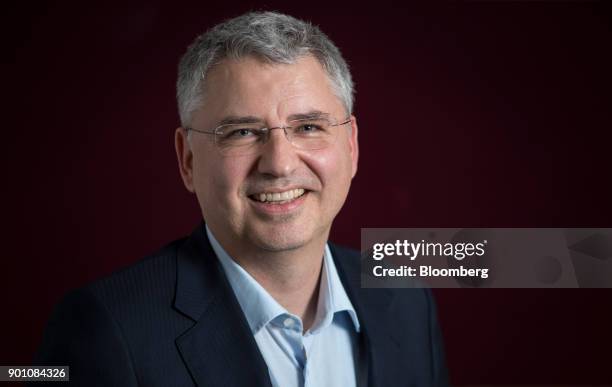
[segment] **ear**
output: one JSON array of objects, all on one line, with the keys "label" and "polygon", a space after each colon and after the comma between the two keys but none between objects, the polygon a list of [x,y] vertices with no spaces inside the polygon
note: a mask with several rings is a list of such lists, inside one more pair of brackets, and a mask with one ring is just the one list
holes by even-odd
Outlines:
[{"label": "ear", "polygon": [[357,172],[358,166],[359,151],[358,140],[358,127],[356,117],[353,115],[351,115],[351,130],[349,142],[351,158],[352,160],[352,178],[354,178]]},{"label": "ear", "polygon": [[187,190],[194,194],[195,191],[193,181],[193,156],[187,136],[188,134],[186,129],[182,127],[178,127],[175,132],[175,147],[179,169],[182,179]]}]

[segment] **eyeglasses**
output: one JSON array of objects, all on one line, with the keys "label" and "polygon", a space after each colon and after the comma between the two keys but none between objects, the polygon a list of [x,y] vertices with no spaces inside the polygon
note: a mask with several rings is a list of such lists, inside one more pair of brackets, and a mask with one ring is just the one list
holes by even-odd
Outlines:
[{"label": "eyeglasses", "polygon": [[215,144],[222,155],[248,155],[258,153],[270,137],[272,130],[278,129],[284,131],[287,139],[295,148],[305,150],[318,150],[323,149],[333,144],[337,136],[337,132],[334,127],[350,123],[350,117],[340,123],[334,123],[326,118],[316,118],[314,119],[300,119],[288,121],[286,126],[273,127],[269,128],[263,127],[261,123],[227,124],[219,126],[212,131],[208,131],[186,128],[187,131],[214,135]]}]

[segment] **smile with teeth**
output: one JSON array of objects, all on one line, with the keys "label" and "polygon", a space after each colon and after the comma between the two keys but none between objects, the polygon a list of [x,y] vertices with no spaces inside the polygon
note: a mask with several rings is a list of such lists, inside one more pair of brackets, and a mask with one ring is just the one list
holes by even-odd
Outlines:
[{"label": "smile with teeth", "polygon": [[290,201],[302,196],[305,192],[305,190],[301,188],[283,192],[267,193],[260,193],[251,195],[252,198],[260,202],[283,203]]}]

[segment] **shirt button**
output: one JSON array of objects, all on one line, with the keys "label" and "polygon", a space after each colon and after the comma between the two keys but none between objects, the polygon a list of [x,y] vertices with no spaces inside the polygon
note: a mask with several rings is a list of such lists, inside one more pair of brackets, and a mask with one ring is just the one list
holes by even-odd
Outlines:
[{"label": "shirt button", "polygon": [[292,318],[288,317],[283,321],[283,325],[287,328],[290,328],[294,326],[295,322]]}]

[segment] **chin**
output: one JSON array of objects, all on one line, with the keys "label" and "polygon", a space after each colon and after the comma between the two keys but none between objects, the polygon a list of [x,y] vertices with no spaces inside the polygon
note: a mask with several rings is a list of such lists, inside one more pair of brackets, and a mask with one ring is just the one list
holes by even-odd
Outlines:
[{"label": "chin", "polygon": [[267,234],[265,235],[257,235],[253,242],[263,250],[274,252],[278,252],[298,249],[308,243],[308,238],[305,238],[304,235],[297,236],[284,234]]},{"label": "chin", "polygon": [[298,249],[312,242],[316,237],[314,225],[309,221],[302,219],[299,220],[295,219],[293,221],[276,223],[270,222],[265,222],[252,224],[248,233],[253,244],[266,251],[277,252],[293,250]]}]

